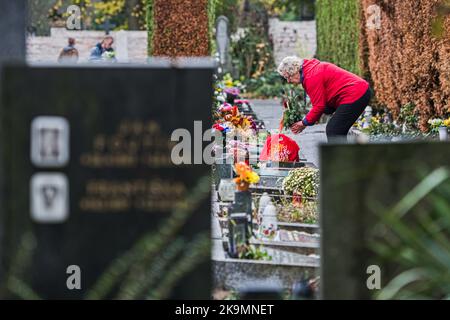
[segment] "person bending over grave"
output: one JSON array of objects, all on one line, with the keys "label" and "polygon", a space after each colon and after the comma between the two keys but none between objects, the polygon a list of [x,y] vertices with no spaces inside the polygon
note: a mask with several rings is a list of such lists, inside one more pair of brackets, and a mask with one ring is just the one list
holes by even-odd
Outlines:
[{"label": "person bending over grave", "polygon": [[75,47],[75,39],[71,37],[69,38],[68,39],[68,45],[62,49],[58,58],[58,62],[61,63],[77,63],[79,56],[78,50]]},{"label": "person bending over grave", "polygon": [[94,48],[92,48],[90,55],[89,60],[94,62],[103,61],[116,62],[114,49],[112,47],[114,40],[112,36],[106,35],[101,42],[97,44]]},{"label": "person bending over grave", "polygon": [[314,125],[320,118],[322,114],[333,114],[326,127],[326,134],[328,139],[333,137],[346,136],[352,126],[364,111],[367,106],[372,95],[372,91],[368,82],[358,76],[331,63],[320,61],[316,59],[302,59],[296,56],[289,56],[284,58],[278,67],[277,71],[288,83],[301,84],[312,102],[312,108],[302,120],[291,125],[291,131],[295,134],[302,132],[306,127]]}]

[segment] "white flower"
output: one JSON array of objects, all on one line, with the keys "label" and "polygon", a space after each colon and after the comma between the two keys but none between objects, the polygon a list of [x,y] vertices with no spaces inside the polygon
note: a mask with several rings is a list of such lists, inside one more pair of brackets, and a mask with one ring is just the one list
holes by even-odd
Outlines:
[{"label": "white flower", "polygon": [[443,120],[438,118],[434,118],[436,119],[432,119],[428,120],[428,124],[429,124],[433,127],[438,127],[443,125]]},{"label": "white flower", "polygon": [[235,33],[230,36],[232,42],[238,42],[238,41],[246,36],[248,31],[248,28],[237,28],[239,29]]}]

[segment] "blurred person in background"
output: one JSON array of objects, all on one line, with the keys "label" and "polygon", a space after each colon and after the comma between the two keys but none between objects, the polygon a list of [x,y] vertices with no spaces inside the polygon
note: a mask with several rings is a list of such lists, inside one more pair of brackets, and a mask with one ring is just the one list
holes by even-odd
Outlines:
[{"label": "blurred person in background", "polygon": [[58,60],[59,63],[69,63],[69,64],[73,63],[77,63],[79,58],[79,53],[77,49],[75,47],[75,42],[76,42],[74,38],[70,37],[69,39],[68,37],[68,45],[62,49],[59,55]]},{"label": "blurred person in background", "polygon": [[89,60],[94,62],[97,61],[107,61],[114,62],[116,61],[115,56],[115,52],[112,46],[114,42],[114,40],[112,36],[108,35],[103,38],[101,42],[97,43],[97,45],[91,49]]}]

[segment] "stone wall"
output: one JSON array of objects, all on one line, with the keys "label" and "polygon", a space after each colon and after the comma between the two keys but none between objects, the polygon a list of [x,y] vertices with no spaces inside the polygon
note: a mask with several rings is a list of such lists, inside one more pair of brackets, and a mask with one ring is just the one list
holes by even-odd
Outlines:
[{"label": "stone wall", "polygon": [[[104,35],[104,31],[90,31],[86,30],[78,31],[70,31],[63,28],[52,28],[49,37],[39,37],[29,36],[27,39],[27,62],[42,62],[49,63],[56,62],[62,48],[67,45],[68,36],[76,39],[76,47],[79,51],[79,62],[87,62],[91,48],[102,39]],[[306,21],[284,22],[275,18],[269,20],[269,33],[274,45],[274,57],[277,64],[287,55],[298,55],[307,58],[313,57],[316,51],[316,25],[315,21]],[[147,58],[147,35],[146,31],[112,31],[110,34],[114,37],[115,41],[114,46],[117,56],[118,62],[144,63]]]},{"label": "stone wall", "polygon": [[[51,33],[49,37],[39,37],[29,36],[27,39],[27,62],[52,63],[56,62],[62,48],[67,45],[67,40],[70,36],[76,39],[76,47],[79,52],[79,62],[86,62],[89,57],[90,51],[106,34],[102,31],[90,31],[86,30],[78,31],[70,31],[63,28],[52,28]],[[127,63],[142,63],[146,62],[147,56],[147,35],[146,31],[113,31],[109,34],[114,37],[115,42],[113,46],[116,51],[116,56],[119,62]]]},{"label": "stone wall", "polygon": [[316,41],[316,24],[315,20],[309,21],[299,21],[289,22],[281,21],[277,18],[269,19],[269,34],[274,46],[274,58],[277,65],[285,56],[292,55],[296,55],[305,58],[311,58],[315,55],[317,46]]}]

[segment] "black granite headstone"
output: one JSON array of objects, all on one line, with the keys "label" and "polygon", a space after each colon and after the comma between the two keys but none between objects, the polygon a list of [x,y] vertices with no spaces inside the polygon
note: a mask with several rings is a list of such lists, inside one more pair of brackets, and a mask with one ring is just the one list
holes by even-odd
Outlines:
[{"label": "black granite headstone", "polygon": [[[72,298],[81,299],[210,298],[210,167],[206,165],[174,165],[171,160],[172,147],[178,142],[171,142],[171,133],[178,128],[186,128],[194,138],[194,121],[202,121],[203,131],[211,127],[210,112],[213,70],[211,65],[200,66],[192,67],[155,66],[98,68],[88,66],[73,68],[9,66],[4,68],[1,116],[1,145],[3,149],[3,200],[1,213],[4,223],[0,293],[2,298]],[[80,289],[76,288],[78,267],[81,272]]]},{"label": "black granite headstone", "polygon": [[[391,215],[405,196],[435,170],[441,167],[449,168],[450,149],[447,143],[418,142],[414,143],[352,145],[329,144],[320,146],[320,158],[321,190],[320,194],[321,258],[321,296],[325,299],[371,299],[379,297],[380,292],[398,275],[410,268],[399,261],[401,254],[392,254],[388,252],[408,252],[411,258],[415,253],[412,242],[402,242],[392,235],[392,225],[385,220]],[[411,226],[417,222],[417,213],[424,222],[433,219],[433,200],[429,203],[421,203],[402,218],[409,225],[406,229],[412,232]],[[369,278],[376,273],[373,266],[379,267],[380,287],[372,286]],[[449,227],[436,221],[440,228],[441,236],[449,238]],[[410,240],[421,241],[421,235],[413,232]],[[390,249],[383,251],[390,254],[381,254],[380,247]],[[419,263],[410,265],[418,268],[424,266]],[[449,190],[449,182],[447,178],[445,188]],[[433,243],[429,242],[430,250]]]},{"label": "black granite headstone", "polygon": [[22,62],[25,61],[26,43],[25,45],[26,15],[26,0],[18,0],[14,1],[6,0],[0,0],[0,32],[2,35],[2,44],[0,47],[0,70],[2,64],[9,61],[18,61]]}]

